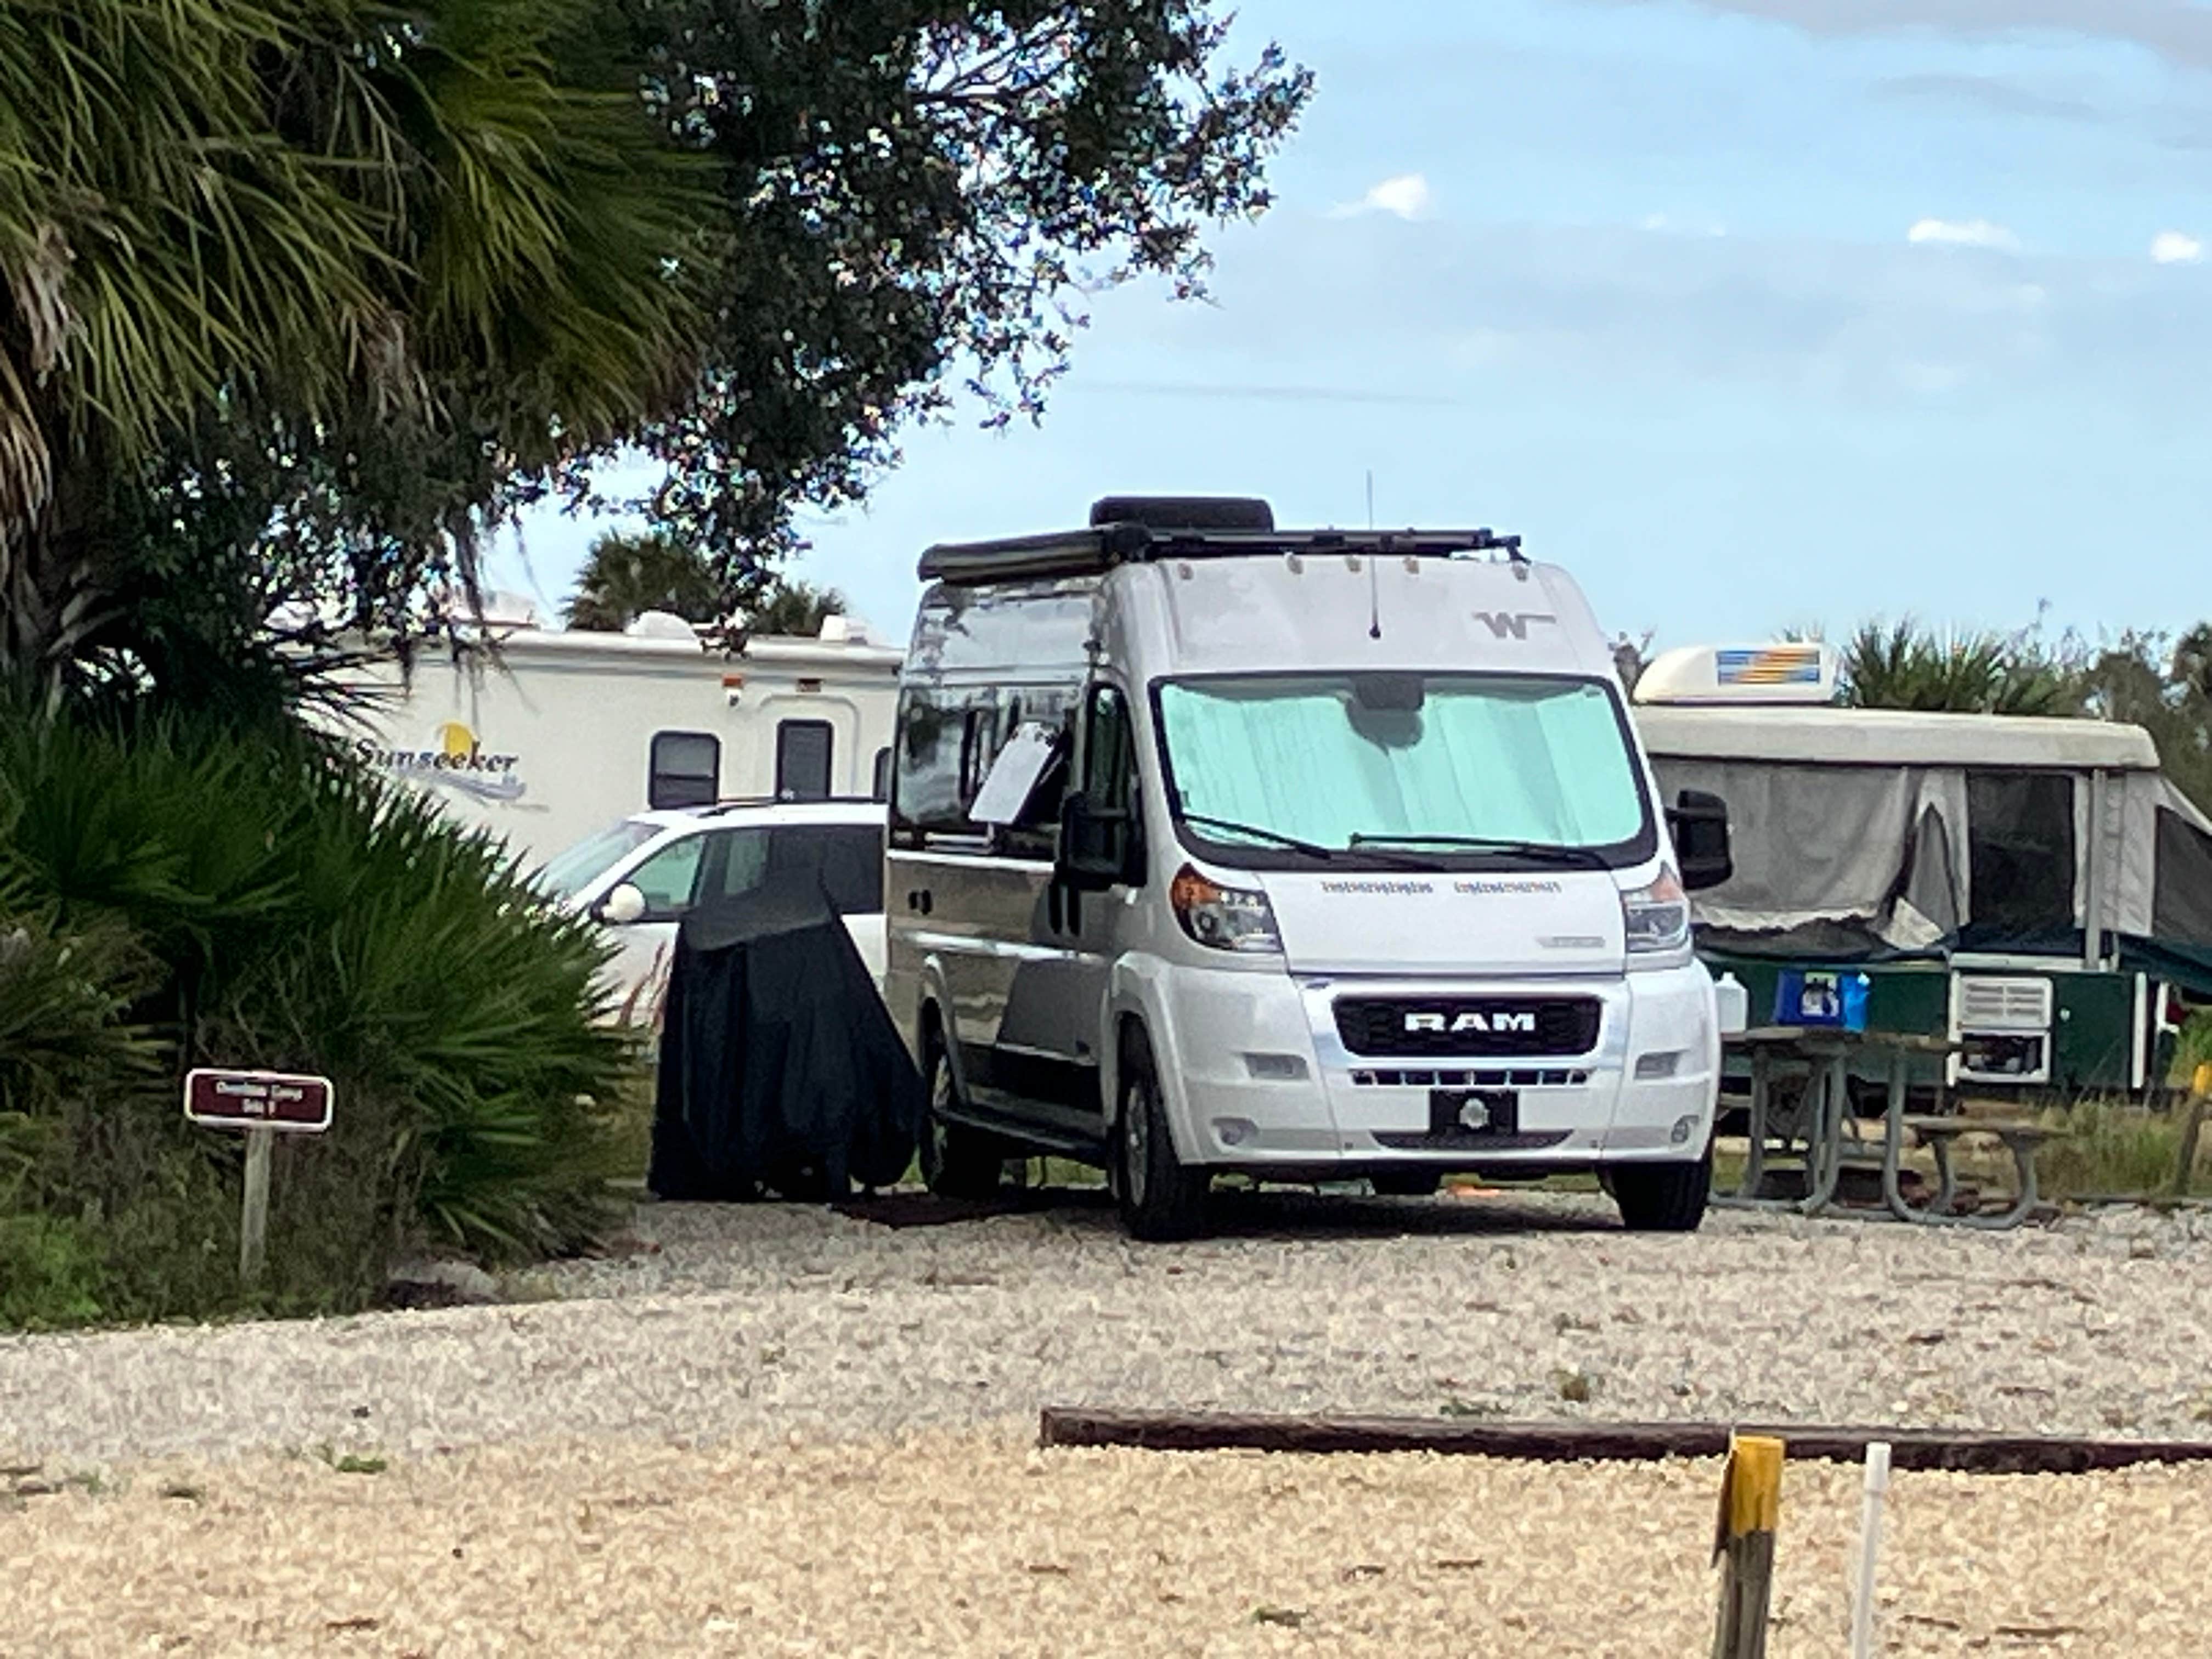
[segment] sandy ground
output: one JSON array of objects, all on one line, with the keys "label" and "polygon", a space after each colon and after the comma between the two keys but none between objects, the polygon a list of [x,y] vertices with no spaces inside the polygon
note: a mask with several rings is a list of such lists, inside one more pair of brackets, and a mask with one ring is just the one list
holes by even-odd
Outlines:
[{"label": "sandy ground", "polygon": [[[1884,1423],[2202,1437],[2212,1434],[2212,1222],[2119,1212],[1994,1237],[1723,1215],[1692,1238],[1629,1237],[1597,1202],[1523,1197],[1426,1203],[1269,1201],[1232,1210],[1220,1237],[1169,1250],[1131,1246],[1089,1205],[902,1231],[807,1210],[647,1206],[623,1253],[512,1280],[508,1305],[303,1323],[0,1339],[0,1654],[161,1652],[918,1654],[1697,1654],[1711,1640],[1712,1464],[1553,1468],[1455,1458],[1307,1459],[1032,1450],[1042,1404]],[[2212,1653],[2212,1468],[2064,1478],[1899,1477],[1883,1561],[1887,1652]],[[1787,1474],[1776,1654],[1840,1653],[1857,1472],[1806,1463]]]},{"label": "sandy ground", "polygon": [[[1028,1450],[1014,1436],[968,1433],[866,1446],[731,1444],[711,1451],[606,1443],[485,1449],[347,1474],[315,1458],[139,1468],[121,1486],[31,1497],[0,1521],[8,1606],[0,1644],[23,1654],[137,1653],[969,1655],[1522,1654],[1693,1655],[1709,1644],[1717,1578],[1707,1565],[1718,1467],[1711,1463],[1557,1468],[1425,1456],[1312,1458]],[[2200,1468],[2062,1479],[1899,1475],[1888,1506],[1881,1591],[1883,1651],[2202,1655],[2212,1619],[2202,1558],[2212,1475]],[[1856,1470],[1805,1463],[1787,1470],[1772,1653],[1811,1656],[1844,1651],[1848,1562],[1858,1501]]]}]

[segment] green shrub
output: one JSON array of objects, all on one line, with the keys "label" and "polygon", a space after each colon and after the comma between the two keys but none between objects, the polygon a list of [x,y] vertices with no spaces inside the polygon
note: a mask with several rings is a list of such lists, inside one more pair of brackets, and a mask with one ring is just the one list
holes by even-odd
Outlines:
[{"label": "green shrub", "polygon": [[518,1260],[574,1248],[604,1226],[622,1146],[609,1117],[635,1071],[625,1038],[594,1020],[600,947],[591,928],[545,906],[507,869],[497,842],[456,825],[301,731],[153,718],[118,725],[35,720],[0,709],[0,1109],[36,1129],[0,1139],[0,1214],[12,1227],[1,1262],[45,1289],[8,1301],[4,1323],[204,1315],[234,1307],[240,1142],[184,1123],[178,1099],[182,1071],[193,1063],[307,1071],[331,1078],[337,1101],[330,1134],[280,1139],[274,1164],[264,1309],[307,1312],[357,1307],[376,1291],[392,1252],[428,1241]]}]

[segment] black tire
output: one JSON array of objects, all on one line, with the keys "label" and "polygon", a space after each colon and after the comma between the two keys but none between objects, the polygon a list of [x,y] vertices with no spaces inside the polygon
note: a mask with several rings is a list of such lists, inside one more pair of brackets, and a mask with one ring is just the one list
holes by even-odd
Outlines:
[{"label": "black tire", "polygon": [[1712,1172],[1711,1152],[1693,1162],[1619,1164],[1610,1170],[1610,1188],[1626,1229],[1635,1231],[1692,1232],[1697,1230],[1707,1208]]},{"label": "black tire", "polygon": [[1377,1195],[1394,1197],[1424,1198],[1435,1196],[1441,1188],[1441,1175],[1436,1171],[1414,1169],[1377,1171],[1370,1176],[1370,1184]]},{"label": "black tire", "polygon": [[957,1085],[941,1036],[933,1030],[928,1043],[925,1112],[921,1129],[919,1158],[922,1177],[931,1192],[948,1198],[980,1200],[994,1197],[1000,1187],[1006,1156],[1004,1147],[991,1135],[945,1117],[943,1109],[957,1102]]},{"label": "black tire", "polygon": [[1121,1224],[1131,1237],[1151,1243],[1188,1239],[1203,1231],[1211,1177],[1206,1170],[1184,1166],[1176,1155],[1165,1117],[1156,1068],[1147,1041],[1133,1031],[1124,1040],[1119,1078],[1120,1107],[1115,1127],[1116,1193]]}]

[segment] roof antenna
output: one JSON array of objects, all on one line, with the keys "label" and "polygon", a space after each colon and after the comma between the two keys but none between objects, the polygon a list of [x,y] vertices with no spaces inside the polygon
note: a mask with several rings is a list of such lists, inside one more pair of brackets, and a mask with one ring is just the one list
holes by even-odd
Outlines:
[{"label": "roof antenna", "polygon": [[1379,568],[1382,556],[1389,550],[1390,538],[1385,536],[1382,548],[1370,552],[1367,562],[1370,581],[1370,638],[1379,641],[1382,636],[1379,614]]},{"label": "roof antenna", "polygon": [[1374,505],[1374,482],[1372,468],[1367,470],[1365,476],[1365,484],[1367,521],[1367,528],[1371,532],[1375,526]]}]

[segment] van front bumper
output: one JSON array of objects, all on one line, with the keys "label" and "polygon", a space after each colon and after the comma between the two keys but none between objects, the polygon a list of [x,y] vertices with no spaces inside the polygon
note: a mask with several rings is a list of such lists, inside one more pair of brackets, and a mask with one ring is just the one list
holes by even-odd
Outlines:
[{"label": "van front bumper", "polygon": [[[1154,984],[1167,1040],[1157,1045],[1174,1139],[1183,1161],[1229,1171],[1326,1177],[1387,1166],[1447,1169],[1566,1168],[1699,1158],[1711,1138],[1720,1049],[1711,979],[1698,963],[1601,978],[1525,980],[1317,978],[1165,965]],[[1580,1053],[1522,1055],[1353,1054],[1339,1033],[1334,1005],[1340,995],[1420,1000],[1565,996],[1595,998],[1600,1006],[1595,1039]],[[1516,1109],[1512,1130],[1434,1130],[1436,1091],[1505,1093]]]}]

